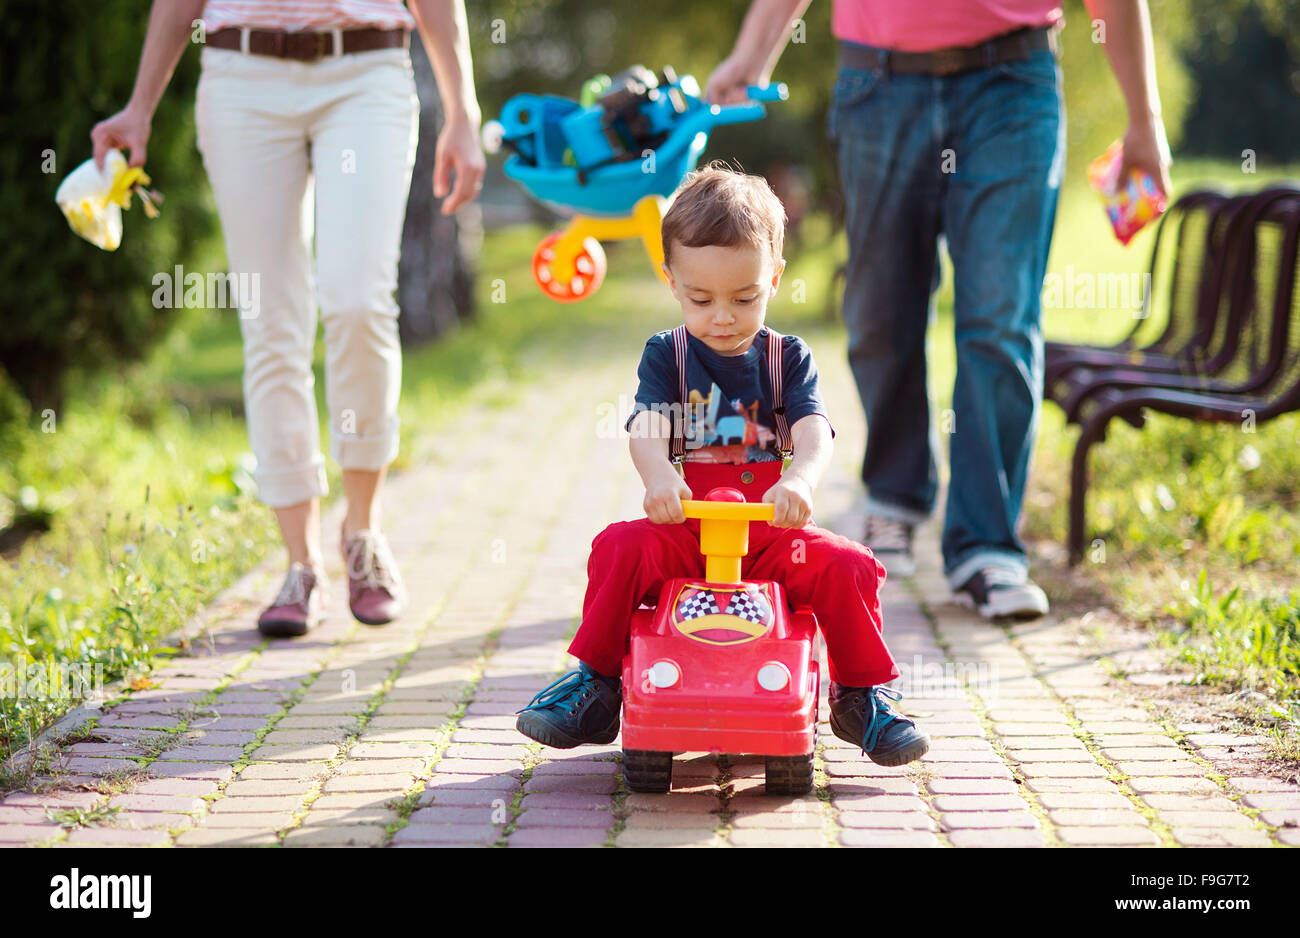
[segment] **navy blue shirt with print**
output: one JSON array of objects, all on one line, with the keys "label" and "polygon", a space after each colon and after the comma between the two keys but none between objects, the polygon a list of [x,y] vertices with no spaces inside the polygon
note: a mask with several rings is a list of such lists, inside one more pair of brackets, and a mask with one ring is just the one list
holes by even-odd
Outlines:
[{"label": "navy blue shirt with print", "polygon": [[[745,353],[731,357],[717,353],[700,340],[688,334],[686,364],[689,401],[685,439],[687,461],[722,463],[764,462],[779,459],[767,359],[768,330],[764,326]],[[679,385],[671,331],[662,331],[648,339],[638,370],[639,385],[636,395],[636,406],[626,425],[642,410],[659,409],[667,415],[673,412],[665,408],[678,403]],[[818,384],[818,372],[808,345],[799,337],[786,335],[783,342],[783,395],[787,422],[791,428],[806,415],[819,414],[828,419]]]}]

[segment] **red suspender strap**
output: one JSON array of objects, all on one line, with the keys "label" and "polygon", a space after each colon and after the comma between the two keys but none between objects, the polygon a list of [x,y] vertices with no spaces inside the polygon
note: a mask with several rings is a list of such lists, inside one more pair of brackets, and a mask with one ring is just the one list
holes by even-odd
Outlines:
[{"label": "red suspender strap", "polygon": [[675,409],[672,421],[672,433],[670,441],[670,458],[675,463],[681,463],[685,454],[685,435],[690,405],[688,399],[686,355],[688,337],[685,325],[680,325],[671,332],[678,378],[678,398],[679,408]]},{"label": "red suspender strap", "polygon": [[791,454],[793,447],[792,438],[786,417],[783,396],[783,336],[768,327],[767,360],[773,413],[776,425],[778,451],[784,459]]}]

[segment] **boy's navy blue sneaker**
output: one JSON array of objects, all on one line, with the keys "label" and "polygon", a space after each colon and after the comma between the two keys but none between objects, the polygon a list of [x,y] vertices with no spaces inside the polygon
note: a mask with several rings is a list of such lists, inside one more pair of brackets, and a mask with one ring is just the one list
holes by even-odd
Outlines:
[{"label": "boy's navy blue sneaker", "polygon": [[866,687],[846,687],[832,682],[829,697],[831,711],[830,724],[835,736],[859,746],[872,761],[882,766],[900,766],[923,757],[930,747],[930,739],[913,721],[894,710],[888,701],[901,699],[901,694],[884,686]]},{"label": "boy's navy blue sneaker", "polygon": [[565,749],[588,743],[603,744],[612,742],[619,733],[621,704],[620,680],[599,674],[583,663],[577,670],[568,673],[535,696],[528,706],[519,711],[516,727],[519,732],[547,746]]}]

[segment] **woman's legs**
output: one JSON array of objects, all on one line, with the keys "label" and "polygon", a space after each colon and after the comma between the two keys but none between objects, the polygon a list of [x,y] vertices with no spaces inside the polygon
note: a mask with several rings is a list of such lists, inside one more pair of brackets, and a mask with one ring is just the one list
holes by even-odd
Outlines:
[{"label": "woman's legs", "polygon": [[331,453],[342,469],[347,511],[339,544],[349,581],[349,605],[356,619],[374,626],[392,621],[407,604],[397,564],[379,527],[379,497],[385,474],[398,449],[398,407],[402,364],[395,295],[401,238],[417,137],[418,104],[409,57],[400,49],[347,55],[312,66],[308,131],[316,198],[316,279],[326,347],[325,386],[329,416]]},{"label": "woman's legs", "polygon": [[312,167],[316,182],[316,247],[320,305],[326,344],[326,393],[330,416],[331,452],[342,468],[348,508],[344,526],[345,539],[359,531],[378,528],[379,495],[387,466],[397,454],[401,356],[395,296],[400,245],[416,144],[418,109],[410,63],[403,49],[348,56],[316,66],[328,80],[332,100],[323,99],[310,128]]},{"label": "woman's legs", "polygon": [[289,555],[290,564],[301,564],[319,570],[323,568],[320,537],[319,499],[312,499],[291,506],[273,509],[280,527],[281,535]]},{"label": "woman's legs", "polygon": [[275,512],[291,562],[321,569],[318,498],[326,493],[324,461],[321,455],[311,359],[317,322],[309,240],[311,231],[309,150],[292,63],[207,48],[196,104],[198,140],[221,219],[230,270],[240,282],[256,282],[254,296],[238,312],[243,341],[245,408],[251,446],[256,457],[259,498]]},{"label": "woman's legs", "polygon": [[347,510],[342,531],[344,541],[361,530],[376,530],[380,529],[381,509],[379,495],[386,472],[386,467],[376,470],[344,469],[342,475],[344,492],[347,500]]}]

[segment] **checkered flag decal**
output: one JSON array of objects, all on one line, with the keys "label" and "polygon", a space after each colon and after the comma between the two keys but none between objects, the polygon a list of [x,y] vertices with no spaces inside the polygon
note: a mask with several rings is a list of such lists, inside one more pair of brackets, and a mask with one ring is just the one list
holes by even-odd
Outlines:
[{"label": "checkered flag decal", "polygon": [[677,610],[679,620],[686,621],[720,612],[715,595],[709,590],[696,590],[681,601]]},{"label": "checkered flag decal", "polygon": [[736,592],[732,596],[726,613],[756,624],[765,624],[770,621],[772,614],[770,605],[766,597],[761,591],[753,589],[742,592]]}]

